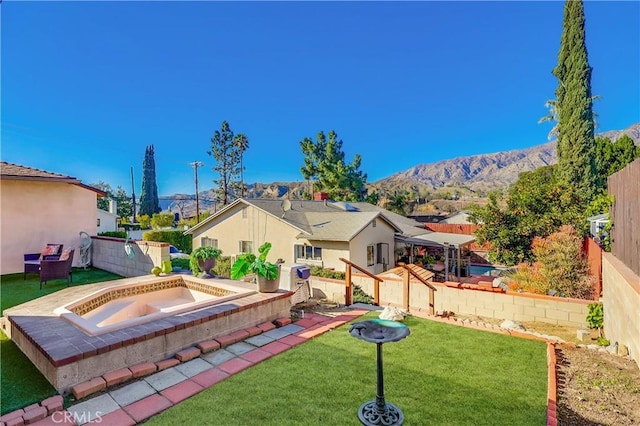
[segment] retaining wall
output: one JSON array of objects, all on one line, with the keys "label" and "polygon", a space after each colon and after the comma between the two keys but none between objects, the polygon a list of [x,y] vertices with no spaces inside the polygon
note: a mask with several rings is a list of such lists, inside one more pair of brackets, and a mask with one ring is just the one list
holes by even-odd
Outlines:
[{"label": "retaining wall", "polygon": [[618,342],[618,345],[626,345],[630,355],[640,367],[640,277],[618,259],[610,253],[603,253],[602,260],[603,291],[604,319],[604,327],[605,337],[613,343]]},{"label": "retaining wall", "polygon": [[[458,314],[476,315],[488,318],[505,319],[520,321],[536,321],[578,328],[587,328],[586,317],[588,313],[588,304],[593,301],[510,292],[500,293],[448,287],[439,283],[432,283],[437,290],[435,294],[435,308],[436,312],[451,311]],[[323,297],[341,303],[345,303],[345,290],[344,281],[316,277],[312,277],[310,282],[314,297]],[[384,282],[380,283],[380,305],[403,307],[403,287],[401,278],[396,279],[386,277]],[[409,303],[411,312],[429,313],[429,300],[428,287],[416,281],[411,281]],[[373,280],[362,274],[352,274],[352,281],[370,295],[374,295]]]},{"label": "retaining wall", "polygon": [[149,273],[154,266],[161,266],[163,260],[170,260],[168,243],[164,243],[149,241],[129,241],[133,249],[133,258],[128,257],[124,249],[125,239],[97,236],[93,236],[91,251],[92,265],[97,268],[101,269],[126,277],[131,277],[151,274]]}]

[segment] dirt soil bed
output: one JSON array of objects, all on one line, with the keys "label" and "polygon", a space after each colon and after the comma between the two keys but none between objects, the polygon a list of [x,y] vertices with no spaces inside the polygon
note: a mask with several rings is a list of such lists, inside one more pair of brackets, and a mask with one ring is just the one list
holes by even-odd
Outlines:
[{"label": "dirt soil bed", "polygon": [[558,411],[558,425],[578,425],[582,426],[599,425],[640,425],[640,371],[633,360],[584,348],[572,348],[561,346],[558,352]]}]

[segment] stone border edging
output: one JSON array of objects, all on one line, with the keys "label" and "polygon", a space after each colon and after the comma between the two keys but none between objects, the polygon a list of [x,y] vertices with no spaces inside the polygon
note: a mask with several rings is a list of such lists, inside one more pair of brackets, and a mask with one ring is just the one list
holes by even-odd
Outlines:
[{"label": "stone border edging", "polygon": [[556,344],[553,342],[547,342],[547,356],[548,378],[547,407],[547,417],[546,426],[557,426],[557,382],[558,378],[557,371],[557,365]]},{"label": "stone border edging", "polygon": [[[201,342],[177,352],[174,357],[156,362],[149,362],[109,372],[103,375],[77,385],[79,387],[78,400],[113,386],[122,384],[132,379],[138,379],[193,359],[204,353],[213,351],[228,346],[264,332],[288,325],[293,323],[290,317],[283,317],[206,341]],[[55,395],[43,401],[8,413],[0,417],[0,426],[19,426],[31,424],[41,421],[50,421],[67,424],[67,418],[71,416],[64,408],[64,402],[61,395]],[[288,344],[292,346],[337,328],[358,317],[368,312],[357,308],[351,308],[349,314],[344,313],[338,317],[333,317],[314,314],[307,319],[301,319],[297,321],[304,329],[298,333],[302,341]],[[57,413],[64,413],[63,419],[59,422],[51,418]]]}]

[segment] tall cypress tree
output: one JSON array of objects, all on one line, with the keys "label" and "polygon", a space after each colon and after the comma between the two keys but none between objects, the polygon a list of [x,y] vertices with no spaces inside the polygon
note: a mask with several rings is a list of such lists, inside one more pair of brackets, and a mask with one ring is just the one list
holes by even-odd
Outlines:
[{"label": "tall cypress tree", "polygon": [[145,157],[143,163],[143,171],[142,190],[140,198],[140,209],[139,214],[152,216],[153,214],[161,211],[159,204],[157,187],[154,154],[154,145],[146,146]]},{"label": "tall cypress tree", "polygon": [[555,106],[558,118],[557,129],[558,135],[557,148],[560,179],[577,189],[586,199],[590,199],[600,184],[596,171],[594,127],[591,87],[591,79],[592,69],[589,65],[585,37],[585,22],[583,0],[566,0],[564,8],[563,30],[557,66],[552,70],[558,81]]}]

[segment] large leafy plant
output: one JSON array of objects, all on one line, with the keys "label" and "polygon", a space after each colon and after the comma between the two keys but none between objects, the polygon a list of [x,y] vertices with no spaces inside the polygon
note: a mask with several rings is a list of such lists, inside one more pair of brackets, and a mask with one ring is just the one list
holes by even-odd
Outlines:
[{"label": "large leafy plant", "polygon": [[251,272],[268,280],[275,280],[278,276],[278,266],[265,260],[272,246],[271,242],[266,242],[258,248],[258,256],[252,253],[246,253],[238,256],[231,269],[231,279],[238,280]]},{"label": "large leafy plant", "polygon": [[201,272],[202,272],[199,266],[199,261],[201,260],[213,258],[215,259],[219,258],[222,253],[222,250],[217,248],[211,247],[200,247],[192,251],[190,258],[190,267],[194,276]]}]

